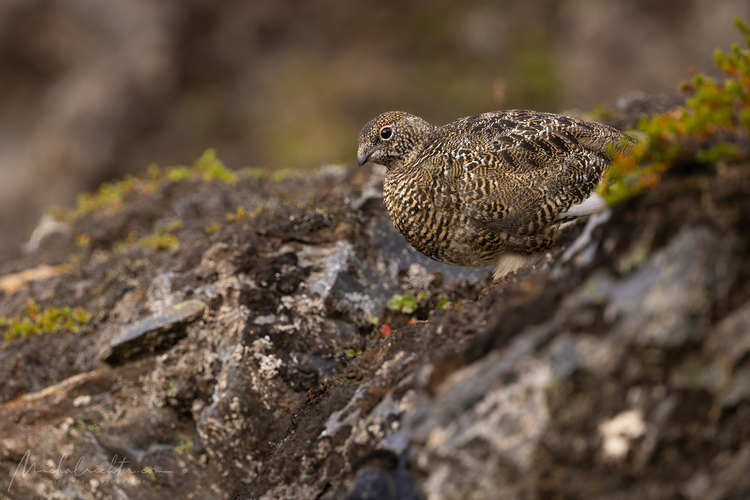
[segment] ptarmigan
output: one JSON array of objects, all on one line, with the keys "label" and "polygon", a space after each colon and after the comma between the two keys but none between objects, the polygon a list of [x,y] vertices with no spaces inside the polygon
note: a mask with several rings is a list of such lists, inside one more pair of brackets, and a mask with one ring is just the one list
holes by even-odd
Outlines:
[{"label": "ptarmigan", "polygon": [[623,133],[607,125],[554,114],[522,110],[506,110],[462,118],[441,127],[435,126],[416,116],[400,111],[384,112],[365,125],[358,139],[358,165],[371,161],[385,166],[384,201],[395,227],[416,250],[439,262],[477,268],[493,264],[495,279],[521,267],[532,266],[540,254],[554,245],[564,222],[592,214],[603,206],[603,200],[593,192],[612,160],[612,149],[624,152],[630,139]]}]

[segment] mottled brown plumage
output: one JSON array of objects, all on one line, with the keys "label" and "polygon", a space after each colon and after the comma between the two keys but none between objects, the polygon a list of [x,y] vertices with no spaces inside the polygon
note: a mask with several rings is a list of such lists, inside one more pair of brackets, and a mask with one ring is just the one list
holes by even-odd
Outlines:
[{"label": "mottled brown plumage", "polygon": [[360,166],[369,161],[381,164],[387,168],[384,186],[384,201],[394,225],[412,246],[427,256],[441,262],[471,267],[494,265],[496,277],[535,261],[535,256],[554,245],[561,224],[568,220],[593,213],[602,201],[592,194],[610,163],[610,144],[622,151],[624,134],[606,125],[553,114],[521,110],[508,110],[462,118],[441,127],[433,126],[419,117],[398,111],[383,113],[365,125],[359,136],[358,161]]}]

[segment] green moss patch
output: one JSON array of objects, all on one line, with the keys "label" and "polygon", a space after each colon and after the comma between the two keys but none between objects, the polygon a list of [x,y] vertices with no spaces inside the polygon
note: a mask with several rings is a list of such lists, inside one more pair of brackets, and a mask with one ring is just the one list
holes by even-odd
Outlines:
[{"label": "green moss patch", "polygon": [[0,316],[0,329],[6,341],[19,337],[26,337],[32,335],[40,335],[48,333],[67,332],[77,332],[89,322],[91,314],[81,307],[72,308],[67,306],[63,307],[50,307],[43,309],[32,299],[28,300],[22,315],[11,318]]},{"label": "green moss patch", "polygon": [[126,199],[134,196],[151,194],[166,185],[191,179],[200,179],[204,182],[222,182],[228,184],[235,184],[238,179],[238,174],[228,168],[217,158],[216,151],[208,148],[203,154],[191,167],[183,166],[168,167],[162,170],[158,165],[150,165],[147,176],[137,177],[128,174],[120,181],[102,184],[100,188],[94,193],[80,193],[76,199],[76,206],[73,210],[52,209],[52,215],[57,219],[64,222],[73,223],[92,212],[101,212],[105,215],[113,215],[122,210]]}]

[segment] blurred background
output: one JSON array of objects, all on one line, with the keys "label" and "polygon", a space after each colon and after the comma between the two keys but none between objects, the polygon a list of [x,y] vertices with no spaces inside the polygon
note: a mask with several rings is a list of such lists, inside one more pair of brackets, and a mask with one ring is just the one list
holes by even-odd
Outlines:
[{"label": "blurred background", "polygon": [[312,169],[327,163],[354,164],[357,135],[364,123],[381,112],[397,108],[414,113],[437,125],[459,117],[500,108],[528,108],[557,112],[572,108],[613,107],[619,97],[635,90],[653,94],[675,93],[678,82],[689,78],[691,67],[714,75],[713,50],[742,40],[732,21],[736,16],[750,21],[750,3],[746,0],[460,0],[382,0],[375,2],[284,0],[1,0],[0,13],[0,259],[17,254],[47,205],[72,206],[77,192],[94,190],[104,181],[145,170],[149,164],[191,164],[206,148],[214,147],[229,168],[246,167]]}]

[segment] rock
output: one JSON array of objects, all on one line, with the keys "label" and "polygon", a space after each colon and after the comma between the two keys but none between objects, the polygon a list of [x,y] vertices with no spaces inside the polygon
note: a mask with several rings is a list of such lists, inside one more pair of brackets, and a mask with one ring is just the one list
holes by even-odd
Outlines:
[{"label": "rock", "polygon": [[[378,198],[365,192],[377,185],[359,172],[269,182],[245,177],[231,185],[194,179],[161,186],[144,195],[126,196],[119,214],[93,213],[72,228],[92,236],[98,246],[63,274],[36,280],[0,297],[0,313],[12,322],[32,297],[41,307],[83,306],[92,316],[85,329],[17,338],[0,346],[0,491],[10,498],[221,498],[256,499],[423,498],[744,498],[750,493],[746,475],[750,429],[750,368],[748,364],[750,205],[747,193],[750,165],[739,162],[715,170],[692,167],[667,176],[649,192],[613,208],[610,219],[590,232],[582,260],[573,257],[561,268],[546,264],[492,287],[481,269],[463,275],[470,280],[451,281],[453,270],[419,259],[393,231]],[[176,247],[165,250],[135,244],[107,247],[141,227],[137,240],[178,213],[186,214]],[[22,462],[53,470],[60,461],[72,470],[81,457],[87,466],[104,466],[104,472],[13,474]],[[410,313],[386,308],[395,293],[415,296],[418,308]],[[130,472],[109,468],[113,460],[132,466]]]},{"label": "rock", "polygon": [[456,372],[443,382],[435,398],[417,403],[413,412],[405,416],[404,431],[412,443],[410,447],[415,470],[426,498],[437,499],[458,499],[473,496],[480,498],[522,498],[535,481],[531,465],[536,449],[550,419],[550,414],[546,401],[546,391],[552,380],[550,367],[529,357],[540,343],[548,340],[552,331],[546,327],[519,337],[504,353],[495,351],[481,361]]},{"label": "rock", "polygon": [[368,317],[378,317],[386,305],[387,300],[394,294],[400,291],[391,278],[377,269],[360,261],[355,255],[353,246],[345,241],[340,240],[332,247],[307,247],[299,253],[302,264],[311,266],[313,270],[307,283],[307,289],[309,294],[322,300],[330,312],[348,318],[358,326],[366,325]]},{"label": "rock", "polygon": [[202,314],[207,307],[205,303],[195,300],[189,300],[174,305],[157,314],[147,317],[124,330],[109,343],[109,351],[102,357],[106,361],[112,363],[119,363],[147,353],[153,353],[159,349],[165,349],[172,346],[186,335],[186,325]]},{"label": "rock", "polygon": [[[420,500],[420,496],[411,480],[411,476],[406,464],[405,453],[398,457],[386,454],[378,454],[368,459],[368,465],[359,469],[355,479],[355,484],[346,498],[348,500]],[[385,455],[386,459],[380,458]]]},{"label": "rock", "polygon": [[686,229],[677,235],[666,248],[657,252],[645,262],[642,267],[606,292],[609,297],[604,317],[617,323],[613,334],[631,338],[641,346],[657,345],[665,347],[678,347],[689,341],[700,342],[707,325],[699,322],[709,312],[712,301],[725,299],[736,268],[735,256],[738,242],[735,238],[724,238],[705,228]]}]

